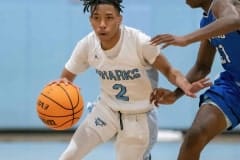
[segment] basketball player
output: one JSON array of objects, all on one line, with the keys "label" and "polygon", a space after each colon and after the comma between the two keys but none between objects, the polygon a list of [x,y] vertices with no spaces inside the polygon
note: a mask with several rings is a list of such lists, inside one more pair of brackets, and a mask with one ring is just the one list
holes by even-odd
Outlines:
[{"label": "basketball player", "polygon": [[[152,39],[152,44],[156,45],[164,43],[164,47],[169,45],[184,46],[197,41],[201,41],[197,59],[195,64],[187,75],[188,81],[195,81],[207,75],[211,69],[216,51],[220,54],[222,64],[224,71],[220,73],[219,77],[215,80],[214,85],[209,88],[200,98],[200,107],[193,123],[185,137],[179,153],[178,160],[198,160],[203,149],[214,137],[224,131],[225,129],[230,130],[236,127],[240,121],[240,0],[186,0],[188,5],[193,8],[202,8],[204,12],[200,24],[201,28],[189,34],[182,36],[175,36],[170,34],[158,35]],[[160,103],[167,104],[171,104],[181,96],[182,92],[178,89],[174,92],[164,89],[158,89],[153,92],[151,99],[156,105]]]},{"label": "basketball player", "polygon": [[149,44],[150,37],[146,35],[138,30],[122,25],[121,26],[122,18],[121,14],[122,10],[121,0],[83,0],[84,12],[90,12],[89,18],[93,31],[78,42],[70,58],[67,62],[61,76],[62,81],[72,82],[78,74],[91,67],[96,68],[96,73],[100,80],[101,90],[99,98],[95,106],[75,132],[67,148],[60,157],[60,160],[80,160],[95,147],[115,137],[116,139],[116,160],[151,160],[150,151],[156,141],[158,128],[156,114],[154,109],[154,105],[150,104],[149,100],[153,87],[156,87],[158,80],[158,75],[156,69],[160,71],[167,77],[169,81],[178,86],[189,96],[194,97],[196,92],[205,87],[211,85],[206,78],[192,84],[188,82],[184,76],[178,71],[172,68],[168,62],[160,52],[158,47]]}]

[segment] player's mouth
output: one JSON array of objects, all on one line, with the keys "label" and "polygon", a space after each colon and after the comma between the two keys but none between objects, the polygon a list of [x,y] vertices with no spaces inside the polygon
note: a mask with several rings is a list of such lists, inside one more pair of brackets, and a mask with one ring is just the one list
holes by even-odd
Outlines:
[{"label": "player's mouth", "polygon": [[97,34],[100,36],[106,36],[108,34],[104,32]]},{"label": "player's mouth", "polygon": [[101,32],[103,33],[98,33],[98,37],[102,39],[104,39],[108,38],[108,34],[105,32]]}]

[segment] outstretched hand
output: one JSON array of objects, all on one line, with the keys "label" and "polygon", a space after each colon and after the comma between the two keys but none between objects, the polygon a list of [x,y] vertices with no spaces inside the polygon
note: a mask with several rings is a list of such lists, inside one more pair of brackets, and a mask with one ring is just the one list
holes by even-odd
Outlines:
[{"label": "outstretched hand", "polygon": [[[163,88],[155,88],[151,94],[150,97],[150,103],[152,103],[156,106],[158,106],[160,104],[172,104],[176,101],[178,97],[174,91],[171,91],[167,89]],[[213,84],[209,81],[210,79],[208,78],[203,78],[199,80],[192,83],[190,88],[188,88],[182,91],[186,94],[186,95],[191,97],[194,98],[196,97],[196,93],[200,91],[200,90],[210,86]]]},{"label": "outstretched hand", "polygon": [[170,45],[179,46],[184,46],[188,45],[187,41],[184,37],[176,36],[175,36],[171,34],[160,34],[154,37],[150,40],[150,44],[157,46],[156,45],[164,44],[160,47],[163,49]]},{"label": "outstretched hand", "polygon": [[212,85],[212,83],[209,78],[203,78],[199,80],[192,83],[192,88],[189,90],[193,93],[196,93],[203,89]]},{"label": "outstretched hand", "polygon": [[194,98],[196,97],[196,93],[203,89],[212,85],[212,83],[209,78],[203,78],[199,80],[192,83],[190,89],[189,87],[186,91],[185,89],[184,92],[187,96]]}]

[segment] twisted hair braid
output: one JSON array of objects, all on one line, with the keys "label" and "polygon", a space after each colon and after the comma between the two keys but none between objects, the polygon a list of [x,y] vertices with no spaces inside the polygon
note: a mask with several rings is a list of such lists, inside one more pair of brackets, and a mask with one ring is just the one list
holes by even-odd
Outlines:
[{"label": "twisted hair braid", "polygon": [[124,11],[121,9],[125,8],[121,5],[122,1],[123,0],[79,0],[83,2],[84,9],[83,10],[84,14],[85,12],[89,12],[90,11],[91,13],[95,10],[97,5],[102,4],[109,4],[114,6],[119,12],[119,13]]}]

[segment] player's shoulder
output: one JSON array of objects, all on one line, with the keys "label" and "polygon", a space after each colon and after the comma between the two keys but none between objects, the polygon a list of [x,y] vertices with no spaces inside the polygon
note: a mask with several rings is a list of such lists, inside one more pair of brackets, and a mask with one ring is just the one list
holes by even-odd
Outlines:
[{"label": "player's shoulder", "polygon": [[[213,0],[211,5],[210,8],[215,16],[217,17],[222,16],[231,17],[235,16],[234,17],[239,19],[240,15],[239,17],[240,9],[240,0]],[[239,21],[238,19],[237,21]]]},{"label": "player's shoulder", "polygon": [[122,28],[126,31],[131,33],[135,33],[142,32],[141,30],[136,28],[125,25],[122,25],[121,28]]},{"label": "player's shoulder", "polygon": [[211,6],[214,8],[218,8],[227,7],[232,5],[236,6],[237,4],[239,7],[240,1],[238,0],[213,0]]},{"label": "player's shoulder", "polygon": [[98,41],[98,39],[95,33],[93,31],[89,33],[88,34],[78,41],[78,43],[82,43],[90,45],[92,45]]},{"label": "player's shoulder", "polygon": [[93,32],[91,32],[89,33],[81,39],[77,41],[75,48],[77,50],[84,50],[86,53],[91,50],[95,48],[96,48],[97,45],[99,45],[98,40],[96,37],[95,33]]},{"label": "player's shoulder", "polygon": [[144,40],[147,41],[150,39],[150,36],[145,33],[139,29],[127,26],[122,26],[123,32],[124,30],[124,36],[125,34],[128,38],[133,39],[139,40],[140,39],[144,41]]},{"label": "player's shoulder", "polygon": [[221,0],[213,0],[213,3],[218,3],[216,4],[221,3],[226,4],[231,3],[229,4],[234,4],[238,3],[239,5],[239,0],[223,0],[225,1]]},{"label": "player's shoulder", "polygon": [[98,39],[94,31],[93,31],[89,33],[85,36],[86,40],[91,41],[96,41]]},{"label": "player's shoulder", "polygon": [[135,35],[141,34],[148,35],[146,33],[139,29],[124,25],[124,26],[121,27],[126,31],[124,32],[128,32],[130,34],[137,34]]}]

